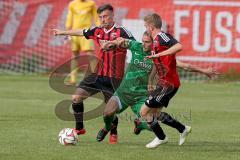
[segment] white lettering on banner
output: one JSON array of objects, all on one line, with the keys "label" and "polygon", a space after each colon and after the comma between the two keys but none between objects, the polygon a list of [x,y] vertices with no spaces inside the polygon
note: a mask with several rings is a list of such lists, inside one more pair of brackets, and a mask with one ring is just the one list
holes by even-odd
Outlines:
[{"label": "white lettering on banner", "polygon": [[209,50],[210,48],[211,42],[211,12],[209,11],[206,12],[205,19],[204,32],[203,37],[204,35],[204,40],[202,45],[199,44],[200,38],[200,12],[197,10],[196,9],[193,13],[193,39],[192,37],[193,45],[193,49],[198,52],[205,52]]},{"label": "white lettering on banner", "polygon": [[[215,40],[215,43],[216,51],[222,53],[229,53],[231,51],[232,47],[232,33],[231,31],[227,29],[227,27],[232,27],[233,23],[233,17],[231,13],[227,12],[219,12],[216,17],[216,30],[220,33],[226,37],[225,45],[222,45],[222,39],[219,37],[218,36]],[[224,27],[222,25],[222,21],[223,23],[224,19],[226,19],[226,28]]]},{"label": "white lettering on banner", "polygon": [[44,29],[45,25],[47,21],[52,8],[52,5],[42,5],[38,8],[37,13],[31,26],[26,38],[24,42],[25,45],[29,47],[33,47],[38,43],[38,39],[39,39]]},{"label": "white lettering on banner", "polygon": [[[236,25],[237,23],[236,27],[236,30],[239,36],[240,34],[240,12],[237,16],[236,22],[237,20]],[[240,52],[240,37],[239,37],[237,38],[236,38],[235,42],[236,50],[239,54]]]},{"label": "white lettering on banner", "polygon": [[[175,22],[174,31],[176,39],[184,43],[190,43],[192,47],[194,52],[203,52],[207,53],[212,49],[217,53],[227,53],[229,54],[240,53],[240,37],[236,35],[240,35],[240,12],[237,16],[234,12],[217,10],[218,11],[202,10],[197,10],[190,11],[192,10],[175,10]],[[201,28],[200,26],[205,27]]]},{"label": "white lettering on banner", "polygon": [[[59,36],[55,37],[52,37],[50,41],[49,40],[49,45],[52,46],[59,46],[63,45],[65,41],[63,37]],[[65,7],[62,13],[62,15],[58,22],[57,27],[58,28],[64,28],[65,26],[65,22],[67,17],[68,7],[69,6]]]},{"label": "white lettering on banner", "polygon": [[189,32],[188,33],[188,28],[184,27],[181,26],[181,20],[186,17],[189,17],[189,13],[190,15],[189,11],[185,10],[176,10],[175,13],[175,21],[174,21],[175,23],[174,27],[175,37],[178,41],[182,41],[180,39],[181,34],[188,34]]},{"label": "white lettering on banner", "polygon": [[21,22],[21,18],[24,14],[27,6],[27,4],[23,4],[18,2],[15,2],[13,8],[13,10],[10,16],[8,21],[4,27],[2,35],[0,37],[0,44],[8,44],[6,45],[12,44],[15,37],[17,33],[17,31]]}]

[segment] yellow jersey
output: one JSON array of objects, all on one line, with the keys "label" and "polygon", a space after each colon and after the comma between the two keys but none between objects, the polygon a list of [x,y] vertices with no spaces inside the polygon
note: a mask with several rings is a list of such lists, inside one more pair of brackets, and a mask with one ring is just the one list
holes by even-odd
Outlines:
[{"label": "yellow jersey", "polygon": [[95,25],[99,25],[99,21],[97,11],[95,2],[91,0],[84,0],[86,1],[78,0],[73,0],[73,1],[69,3],[67,18],[66,23],[66,29],[79,29],[90,28],[92,25],[93,20],[95,21]]}]

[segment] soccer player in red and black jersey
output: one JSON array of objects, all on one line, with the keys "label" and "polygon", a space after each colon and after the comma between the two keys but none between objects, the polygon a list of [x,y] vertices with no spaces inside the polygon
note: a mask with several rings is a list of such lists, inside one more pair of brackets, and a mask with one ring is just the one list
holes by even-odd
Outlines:
[{"label": "soccer player in red and black jersey", "polygon": [[[90,96],[99,92],[103,93],[106,103],[119,85],[124,75],[125,61],[127,50],[125,49],[116,48],[115,50],[108,51],[101,49],[96,55],[99,61],[97,66],[96,73],[90,75],[84,78],[80,83],[77,88],[75,93],[72,97],[72,106],[74,113],[76,121],[76,130],[78,134],[86,133],[83,124],[83,113],[84,111],[83,100]],[[101,46],[102,42],[116,40],[119,36],[128,39],[134,39],[131,33],[127,31],[124,27],[115,24],[114,19],[113,7],[109,4],[100,5],[97,11],[101,23],[100,27],[95,27],[90,29],[62,31],[57,29],[53,29],[54,35],[63,35],[80,36],[84,36],[88,39],[93,39],[98,46]],[[117,117],[114,117],[112,129],[111,129],[109,142],[113,144],[117,142],[117,127],[118,121]]]},{"label": "soccer player in red and black jersey", "polygon": [[[162,144],[167,143],[168,140],[157,120],[160,114],[163,107],[167,107],[170,100],[176,93],[180,85],[179,77],[177,72],[177,68],[175,54],[182,50],[182,45],[175,39],[169,34],[165,33],[161,31],[162,23],[161,17],[156,13],[148,15],[144,18],[145,26],[148,32],[150,33],[154,40],[152,51],[152,55],[145,57],[153,60],[156,67],[156,71],[159,77],[158,85],[157,85],[155,90],[149,96],[141,110],[141,116],[146,119],[150,127],[157,137],[151,142],[146,145],[147,148],[154,148]],[[186,137],[191,130],[191,127],[187,126],[181,124],[176,121],[172,120],[173,121],[169,121],[174,128],[180,128],[180,138],[179,145],[182,145],[184,142]]]}]

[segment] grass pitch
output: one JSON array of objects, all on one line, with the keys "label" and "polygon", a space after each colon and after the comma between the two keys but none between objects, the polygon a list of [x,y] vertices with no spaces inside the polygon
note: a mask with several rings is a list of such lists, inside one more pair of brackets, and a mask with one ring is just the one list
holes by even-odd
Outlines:
[{"label": "grass pitch", "polygon": [[[195,159],[212,160],[233,160],[240,159],[240,103],[239,99],[240,91],[240,84],[234,83],[183,83],[179,91],[170,104],[166,111],[181,121],[192,126],[193,130],[189,136],[186,143],[182,146],[178,146],[178,141],[179,135],[177,131],[164,125],[162,125],[169,139],[169,143],[152,150],[146,149],[144,145],[154,138],[153,133],[146,131],[142,132],[138,137],[133,134],[133,124],[131,120],[133,115],[129,109],[120,116],[119,129],[119,145],[108,145],[108,137],[101,143],[96,142],[95,138],[97,132],[103,125],[102,117],[85,122],[87,134],[80,137],[80,142],[75,146],[61,146],[58,142],[58,133],[62,128],[75,126],[73,122],[63,121],[57,118],[54,111],[56,104],[62,100],[70,98],[70,95],[64,95],[56,92],[49,87],[48,82],[48,77],[34,76],[0,76],[0,139],[0,160],[67,160],[116,160],[129,159],[133,160],[150,159],[185,160]],[[89,98],[85,103],[86,110],[92,109],[99,103],[99,100]]]}]

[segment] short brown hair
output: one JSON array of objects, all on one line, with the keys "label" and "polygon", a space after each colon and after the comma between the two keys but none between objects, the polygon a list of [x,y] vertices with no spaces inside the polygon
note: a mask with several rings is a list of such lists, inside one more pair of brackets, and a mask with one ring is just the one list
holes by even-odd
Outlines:
[{"label": "short brown hair", "polygon": [[98,15],[99,14],[106,10],[108,10],[112,12],[113,12],[113,6],[110,4],[104,4],[100,6],[99,6],[97,10]]},{"label": "short brown hair", "polygon": [[153,40],[153,39],[151,35],[148,31],[146,31],[142,34],[145,36],[149,37],[151,40],[152,42]]},{"label": "short brown hair", "polygon": [[144,21],[147,23],[152,25],[157,28],[161,29],[162,25],[162,20],[160,16],[158,14],[154,13],[149,15],[148,14],[145,18],[144,16]]}]

